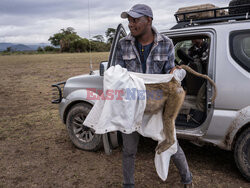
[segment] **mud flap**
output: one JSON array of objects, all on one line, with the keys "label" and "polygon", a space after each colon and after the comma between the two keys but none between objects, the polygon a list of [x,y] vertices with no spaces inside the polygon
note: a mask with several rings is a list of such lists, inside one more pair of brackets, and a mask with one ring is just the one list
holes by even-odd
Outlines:
[{"label": "mud flap", "polygon": [[108,155],[112,154],[112,150],[118,147],[119,146],[118,137],[118,133],[116,132],[109,132],[111,133],[107,133],[103,134],[102,138],[103,140],[103,144],[105,153]]},{"label": "mud flap", "polygon": [[112,151],[111,147],[110,146],[108,135],[110,133],[105,133],[105,135],[104,133],[102,137],[103,139],[103,143],[105,154],[110,155],[111,155]]}]

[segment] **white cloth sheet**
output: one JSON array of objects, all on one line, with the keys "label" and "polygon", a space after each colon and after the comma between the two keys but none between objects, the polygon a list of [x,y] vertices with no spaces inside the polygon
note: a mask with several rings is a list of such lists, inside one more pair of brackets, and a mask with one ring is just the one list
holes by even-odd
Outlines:
[{"label": "white cloth sheet", "polygon": [[[163,131],[162,110],[156,114],[152,115],[148,114],[144,115],[144,111],[146,106],[146,98],[145,85],[147,83],[156,83],[167,82],[171,80],[173,76],[180,82],[185,76],[186,72],[182,69],[176,69],[173,74],[154,74],[154,75],[129,72],[124,68],[119,65],[109,68],[104,74],[104,95],[108,98],[105,100],[97,100],[95,104],[83,123],[86,126],[93,128],[97,134],[102,134],[114,131],[120,131],[126,134],[136,131],[143,136],[152,138],[159,143],[165,139]],[[169,149],[161,153],[160,155],[156,153],[154,161],[157,173],[161,179],[165,181],[167,178],[170,158],[177,150],[176,141]],[[119,91],[123,91],[123,95],[119,97],[116,95]],[[122,98],[122,100],[116,100],[118,99]],[[176,139],[176,133],[175,135],[175,141]],[[111,95],[111,93],[115,94]]]}]

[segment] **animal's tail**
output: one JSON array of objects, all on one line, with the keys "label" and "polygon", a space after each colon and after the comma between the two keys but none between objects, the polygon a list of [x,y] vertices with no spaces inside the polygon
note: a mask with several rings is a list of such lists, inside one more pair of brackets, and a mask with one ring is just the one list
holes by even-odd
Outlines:
[{"label": "animal's tail", "polygon": [[186,65],[181,65],[178,67],[180,67],[189,72],[199,77],[201,77],[209,81],[212,86],[213,86],[214,90],[213,96],[211,100],[213,104],[217,95],[217,88],[213,80],[209,77],[207,75],[201,74],[193,70],[193,69]]}]

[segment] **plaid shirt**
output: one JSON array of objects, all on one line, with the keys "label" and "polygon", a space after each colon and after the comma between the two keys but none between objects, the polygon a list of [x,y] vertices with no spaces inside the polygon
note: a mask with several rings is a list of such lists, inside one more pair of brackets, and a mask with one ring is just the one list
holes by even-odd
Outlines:
[{"label": "plaid shirt", "polygon": [[[154,32],[154,43],[148,57],[146,61],[146,73],[149,74],[160,74],[169,73],[170,71],[174,66],[175,53],[174,48],[172,41],[168,37],[161,34],[157,32],[157,31],[153,26],[152,28]],[[118,42],[117,46],[117,50],[115,56],[115,64],[118,64],[125,68],[127,68],[128,71],[135,72],[143,73],[142,67],[140,59],[139,53],[135,45],[135,38],[129,34],[129,35],[123,38]]]}]

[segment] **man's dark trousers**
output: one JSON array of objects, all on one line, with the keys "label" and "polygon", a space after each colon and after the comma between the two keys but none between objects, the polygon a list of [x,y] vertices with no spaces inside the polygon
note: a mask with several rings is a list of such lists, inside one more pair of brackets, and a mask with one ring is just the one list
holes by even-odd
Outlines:
[{"label": "man's dark trousers", "polygon": [[[126,134],[122,133],[123,143],[123,164],[122,162],[123,168],[123,174],[124,182],[123,187],[126,188],[133,188],[134,186],[134,176],[135,162],[135,158],[137,151],[139,140],[140,135],[136,132],[134,132],[130,134]],[[192,175],[189,169],[186,159],[185,155],[182,149],[179,145],[179,143],[177,143],[177,151],[172,157],[173,161],[175,165],[178,169],[181,177],[181,182],[184,184],[188,184],[192,182]]]}]

